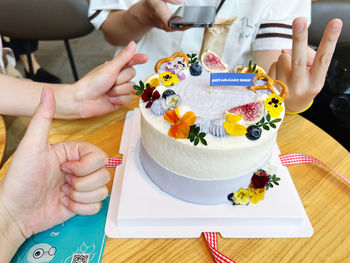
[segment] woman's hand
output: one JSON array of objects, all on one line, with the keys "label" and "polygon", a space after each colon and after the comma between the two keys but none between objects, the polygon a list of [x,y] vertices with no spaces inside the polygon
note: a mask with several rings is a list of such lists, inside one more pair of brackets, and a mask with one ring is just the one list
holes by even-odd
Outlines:
[{"label": "woman's hand", "polygon": [[57,105],[59,113],[56,117],[69,119],[86,118],[98,116],[112,112],[125,105],[131,102],[134,91],[133,86],[134,84],[131,80],[135,75],[134,65],[145,63],[148,59],[146,55],[142,54],[135,54],[136,46],[135,42],[130,42],[128,46],[123,49],[119,54],[110,61],[96,68],[84,76],[82,79],[71,85],[63,88],[57,88],[56,93],[58,97]]},{"label": "woman's hand", "polygon": [[[7,243],[16,251],[16,247],[27,238],[36,233],[46,230],[71,218],[76,214],[88,215],[97,213],[100,208],[100,202],[107,196],[108,192],[106,185],[110,179],[110,175],[105,166],[108,159],[106,154],[99,148],[91,144],[79,141],[71,141],[50,145],[48,139],[49,130],[55,111],[55,98],[51,89],[45,88],[42,93],[41,101],[36,111],[24,137],[14,155],[5,177],[0,183],[0,233],[0,241],[2,245],[5,238],[9,239]],[[7,229],[11,229],[11,233],[6,234]]]},{"label": "woman's hand", "polygon": [[284,50],[276,62],[272,64],[269,73],[270,76],[274,76],[274,78],[282,81],[289,87],[289,95],[285,102],[287,112],[297,112],[305,109],[322,89],[327,73],[342,27],[342,21],[339,19],[334,19],[328,23],[319,46],[316,52],[308,47],[308,33],[306,20],[303,18],[298,18],[293,21],[293,47],[291,51]]}]

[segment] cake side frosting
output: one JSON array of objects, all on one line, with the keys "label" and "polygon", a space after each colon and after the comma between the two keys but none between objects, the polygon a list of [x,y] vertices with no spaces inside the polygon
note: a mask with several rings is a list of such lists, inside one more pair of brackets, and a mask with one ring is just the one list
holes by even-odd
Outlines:
[{"label": "cake side frosting", "polygon": [[201,144],[194,146],[189,140],[176,140],[168,136],[169,124],[165,122],[162,118],[155,116],[145,107],[143,102],[140,102],[141,118],[142,142],[145,148],[152,157],[163,166],[174,172],[178,173],[185,176],[203,179],[221,179],[237,177],[257,167],[269,158],[276,140],[278,127],[262,134],[259,140],[251,141],[242,136],[227,136],[223,138],[217,138],[211,135],[206,136],[207,146]]}]

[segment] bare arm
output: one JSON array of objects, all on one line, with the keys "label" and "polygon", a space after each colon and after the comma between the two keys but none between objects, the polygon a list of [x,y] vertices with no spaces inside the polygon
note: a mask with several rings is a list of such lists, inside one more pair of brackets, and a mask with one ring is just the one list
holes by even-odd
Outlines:
[{"label": "bare arm", "polygon": [[103,31],[106,41],[113,45],[124,45],[130,41],[139,41],[148,31],[154,27],[160,28],[167,31],[171,31],[174,30],[167,26],[167,22],[171,16],[173,14],[166,3],[181,4],[183,0],[142,0],[132,6],[127,10],[112,10],[103,24],[100,29]]},{"label": "bare arm", "polygon": [[0,113],[6,115],[28,116],[32,115],[40,100],[41,93],[43,88],[49,86],[53,89],[58,102],[57,107],[57,111],[56,118],[64,118],[69,112],[73,112],[73,109],[71,109],[65,96],[73,91],[69,91],[70,85],[68,84],[49,84],[36,82],[25,80],[18,79],[1,74],[0,75]]},{"label": "bare arm", "polygon": [[260,66],[274,79],[275,79],[275,72],[269,72],[270,69],[272,64],[277,61],[281,53],[281,50],[265,50],[263,51],[255,51],[254,54],[254,64],[256,64]]},{"label": "bare arm", "polygon": [[71,119],[86,118],[103,115],[114,111],[131,102],[134,91],[133,87],[134,83],[130,80],[136,75],[133,65],[142,64],[147,61],[147,56],[143,54],[135,54],[136,46],[134,42],[130,42],[116,57],[91,71],[78,81],[72,84],[54,84],[41,83],[18,79],[0,74],[0,114],[8,115],[31,116],[40,100],[40,95],[44,87],[50,87],[54,91],[56,99],[56,109],[55,118]]}]

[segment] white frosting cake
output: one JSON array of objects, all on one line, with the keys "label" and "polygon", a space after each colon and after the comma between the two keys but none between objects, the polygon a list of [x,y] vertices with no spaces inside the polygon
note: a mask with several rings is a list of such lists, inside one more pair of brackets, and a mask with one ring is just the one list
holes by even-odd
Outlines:
[{"label": "white frosting cake", "polygon": [[[265,91],[261,93],[256,93],[244,86],[227,86],[210,88],[210,73],[203,68],[202,73],[198,76],[191,75],[187,67],[181,69],[182,79],[172,86],[166,86],[160,81],[154,90],[159,92],[160,98],[153,101],[152,106],[146,108],[147,102],[140,98],[141,124],[141,142],[143,150],[147,155],[148,159],[141,156],[141,160],[148,175],[159,187],[169,193],[187,201],[206,204],[217,203],[222,203],[229,192],[223,193],[219,199],[207,200],[204,195],[208,195],[208,189],[198,189],[204,193],[192,198],[192,194],[178,193],[179,189],[172,192],[172,188],[182,189],[186,186],[180,184],[191,185],[185,180],[193,180],[193,191],[196,192],[196,184],[200,188],[200,182],[208,183],[212,182],[215,189],[215,181],[223,184],[235,182],[236,177],[238,184],[249,184],[250,179],[254,172],[265,167],[269,161],[284,114],[284,106],[277,120],[267,116],[269,112],[265,109],[257,122],[261,132],[260,137],[254,140],[245,135],[236,136],[227,134],[223,125],[227,118],[228,110],[239,106],[258,102],[265,106],[270,94]],[[173,110],[177,106],[180,119],[187,112],[192,111],[196,117],[195,125],[200,128],[200,132],[205,133],[206,144],[201,143],[201,139],[196,146],[190,139],[176,139],[169,136],[169,130],[173,124],[164,118],[164,113],[168,110]],[[162,98],[162,94],[170,88],[181,99],[174,107],[165,106],[166,99]],[[171,173],[171,177],[182,177],[185,181],[176,182],[172,179],[159,178]],[[237,123],[245,129],[253,124],[241,120]],[[145,166],[145,159],[153,160],[154,164]],[[236,184],[231,188],[244,187]],[[265,123],[259,120],[264,116]],[[266,128],[272,120],[272,126]],[[211,132],[218,129],[220,132]],[[207,185],[203,188],[211,187]]]}]

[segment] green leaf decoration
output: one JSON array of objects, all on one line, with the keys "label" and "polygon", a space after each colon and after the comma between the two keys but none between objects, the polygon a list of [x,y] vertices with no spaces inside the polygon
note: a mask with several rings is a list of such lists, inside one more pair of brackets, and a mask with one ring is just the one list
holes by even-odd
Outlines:
[{"label": "green leaf decoration", "polygon": [[269,125],[273,128],[274,128],[275,130],[276,126],[274,123],[270,122]]},{"label": "green leaf decoration", "polygon": [[275,175],[270,176],[272,175],[269,175],[269,185],[272,189],[274,186],[275,185],[279,186],[279,182],[278,181],[282,180],[274,174]]},{"label": "green leaf decoration", "polygon": [[278,127],[274,124],[280,122],[281,122],[282,119],[279,118],[273,119],[272,120],[270,114],[266,114],[266,120],[265,117],[261,117],[263,118],[258,122],[255,124],[259,127],[263,127],[263,129],[268,130],[270,129],[270,127],[274,129]]},{"label": "green leaf decoration", "polygon": [[[134,85],[133,87],[136,91],[137,89],[136,95],[140,95],[144,92],[145,88],[145,86],[143,82],[141,81],[139,81],[139,87],[138,85]],[[146,87],[150,87],[151,86],[147,83]]]},{"label": "green leaf decoration", "polygon": [[255,73],[256,69],[256,65],[255,63],[252,69],[252,73]]},{"label": "green leaf decoration", "polygon": [[202,144],[206,146],[207,146],[207,142],[203,137],[199,137]]},{"label": "green leaf decoration", "polygon": [[278,118],[271,121],[273,123],[277,123],[282,121],[282,119]]},{"label": "green leaf decoration", "polygon": [[195,53],[190,54],[192,55],[188,54],[187,55],[188,59],[189,57],[189,63],[190,65],[194,64],[198,64],[198,63],[197,59],[198,61],[197,54]]},{"label": "green leaf decoration", "polygon": [[267,113],[266,119],[269,123],[271,119],[271,116],[268,114]]},{"label": "green leaf decoration", "polygon": [[195,125],[191,125],[190,128],[188,138],[191,141],[189,142],[194,142],[194,144],[195,146],[199,144],[200,141],[203,145],[207,145],[207,141],[203,138],[207,135],[203,132],[200,132],[200,127]]},{"label": "green leaf decoration", "polygon": [[197,145],[198,145],[200,139],[198,138],[200,137],[197,137],[194,142],[195,147]]}]

